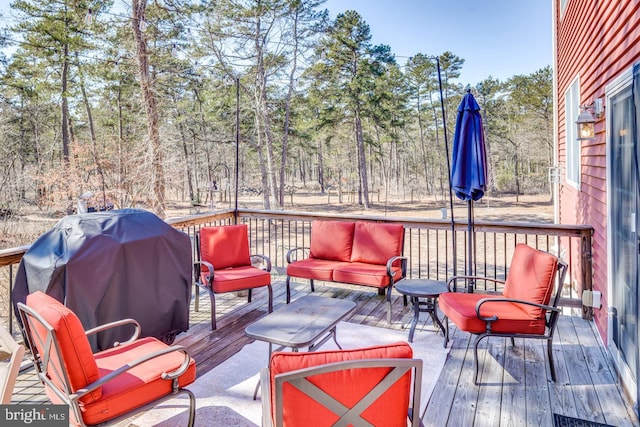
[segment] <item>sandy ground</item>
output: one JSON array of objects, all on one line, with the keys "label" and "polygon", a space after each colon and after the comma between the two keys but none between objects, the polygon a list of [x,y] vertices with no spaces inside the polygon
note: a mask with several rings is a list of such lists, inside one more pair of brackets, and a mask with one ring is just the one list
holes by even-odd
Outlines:
[{"label": "sandy ground", "polygon": [[[432,218],[450,218],[449,199],[421,198],[408,196],[403,201],[393,197],[386,200],[375,193],[371,196],[372,207],[365,209],[357,201],[355,195],[344,195],[341,204],[336,193],[324,194],[305,192],[297,192],[292,195],[287,195],[284,209],[288,211],[296,211],[383,216]],[[530,222],[553,223],[553,208],[548,195],[527,195],[518,197],[512,196],[493,197],[488,195],[474,204],[474,218],[491,221]],[[4,249],[29,244],[44,232],[52,227],[60,218],[61,214],[41,211],[34,207],[26,206],[22,215],[0,220],[0,249]],[[211,202],[202,206],[192,207],[189,202],[171,201],[167,203],[167,218],[175,218],[212,211]],[[263,205],[261,196],[240,195],[238,204],[240,208],[261,209]],[[454,214],[456,219],[465,219],[467,215],[467,203],[456,199],[454,203]],[[220,194],[213,206],[213,210],[220,209],[233,208],[234,202]]]}]

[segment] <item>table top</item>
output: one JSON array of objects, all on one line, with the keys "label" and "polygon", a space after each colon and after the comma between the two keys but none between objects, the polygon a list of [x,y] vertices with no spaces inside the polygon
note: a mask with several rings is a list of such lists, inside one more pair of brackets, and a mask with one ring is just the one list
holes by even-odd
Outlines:
[{"label": "table top", "polygon": [[332,328],[355,309],[356,304],[352,301],[310,295],[306,295],[256,321],[245,329],[245,334],[250,338],[284,346],[294,348],[310,346],[320,337]]},{"label": "table top", "polygon": [[416,297],[433,297],[438,296],[442,293],[449,292],[446,283],[442,281],[431,280],[427,279],[403,279],[394,285],[397,291],[404,295]]}]

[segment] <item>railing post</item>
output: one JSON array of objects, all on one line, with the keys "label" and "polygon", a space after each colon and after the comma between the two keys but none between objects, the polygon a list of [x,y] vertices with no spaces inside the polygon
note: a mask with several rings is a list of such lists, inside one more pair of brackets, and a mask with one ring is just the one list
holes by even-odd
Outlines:
[{"label": "railing post", "polygon": [[[586,290],[591,291],[593,290],[592,275],[592,230],[583,230],[581,233],[581,272],[583,287],[583,292]],[[588,306],[582,305],[582,318],[588,320],[592,320],[593,316],[593,308]]]}]

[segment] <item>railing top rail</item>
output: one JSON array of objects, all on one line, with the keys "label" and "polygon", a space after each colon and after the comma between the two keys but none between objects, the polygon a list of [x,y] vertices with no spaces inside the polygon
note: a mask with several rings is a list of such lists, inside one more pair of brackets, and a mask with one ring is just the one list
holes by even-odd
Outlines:
[{"label": "railing top rail", "polygon": [[[357,214],[313,213],[293,211],[284,211],[239,209],[238,213],[240,217],[280,218],[285,217],[289,219],[307,220],[311,221],[315,219],[352,220],[363,220],[399,223],[415,228],[450,229],[452,220],[443,219],[412,217],[396,217],[365,215]],[[593,233],[593,227],[588,225],[545,224],[520,222],[485,221],[475,220],[474,227],[476,232],[513,232],[518,231],[519,234],[543,234],[562,236],[578,236],[585,232]],[[455,220],[455,229],[462,232],[469,226],[467,221]]]},{"label": "railing top rail", "polygon": [[0,267],[7,266],[13,264],[17,264],[20,260],[26,251],[29,249],[30,245],[24,245],[24,246],[9,248],[0,250]]},{"label": "railing top rail", "polygon": [[176,218],[168,219],[165,222],[177,228],[180,227],[185,227],[202,224],[219,220],[223,220],[234,217],[234,209],[226,209],[224,210],[216,211],[215,213],[211,212],[199,214],[192,215],[185,217]]},{"label": "railing top rail", "polygon": [[[442,219],[411,217],[395,217],[353,214],[344,214],[290,211],[239,209],[237,214],[241,217],[250,218],[283,219],[309,221],[316,219],[328,219],[349,221],[362,220],[399,223],[412,228],[425,228],[443,230],[451,230],[451,221],[447,219]],[[500,233],[535,234],[541,235],[578,237],[593,234],[593,227],[588,225],[540,224],[513,222],[503,222],[475,221],[474,228],[476,232]],[[214,212],[205,213],[166,220],[167,223],[177,228],[181,228],[234,218],[234,209],[227,209]],[[25,252],[29,249],[29,245],[0,250],[0,267],[19,263]],[[469,223],[456,220],[454,228],[458,231],[466,231]]]}]

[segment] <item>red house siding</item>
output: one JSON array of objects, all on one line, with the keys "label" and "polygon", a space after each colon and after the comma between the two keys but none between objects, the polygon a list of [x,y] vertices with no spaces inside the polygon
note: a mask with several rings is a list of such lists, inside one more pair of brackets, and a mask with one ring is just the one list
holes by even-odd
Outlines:
[{"label": "red house siding", "polygon": [[[561,166],[566,166],[565,92],[577,76],[580,83],[580,104],[589,104],[597,98],[604,98],[606,85],[614,78],[640,60],[640,0],[601,1],[568,0],[565,12],[561,15],[559,0],[555,4],[555,52],[557,83],[558,160]],[[595,322],[606,344],[608,303],[607,298],[607,184],[605,119],[596,121],[596,139],[581,142],[580,184],[579,189],[563,180],[559,190],[559,222],[567,224],[588,224],[594,226],[593,247],[593,288],[602,292],[602,308],[594,311]]]}]

